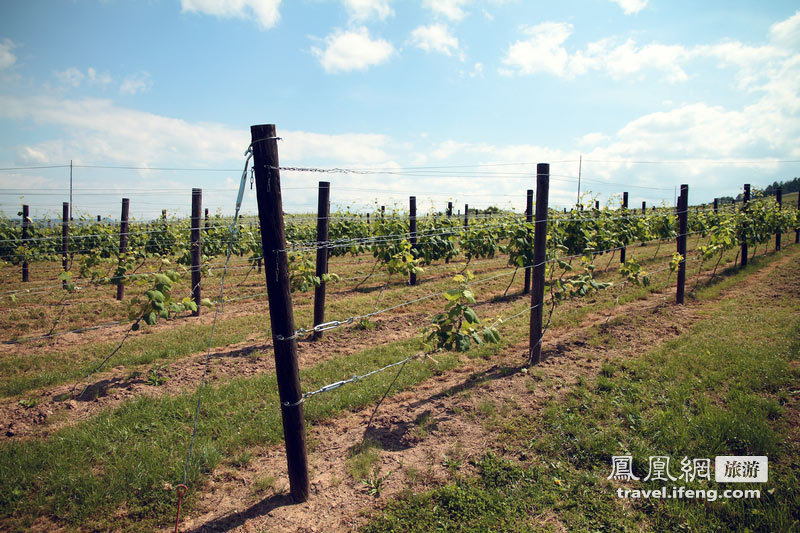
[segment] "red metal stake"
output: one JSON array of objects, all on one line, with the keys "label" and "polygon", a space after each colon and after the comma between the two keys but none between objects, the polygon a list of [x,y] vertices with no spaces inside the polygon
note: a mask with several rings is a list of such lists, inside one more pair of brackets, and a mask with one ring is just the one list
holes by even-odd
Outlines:
[{"label": "red metal stake", "polygon": [[175,533],[178,533],[180,518],[182,499],[188,490],[188,487],[184,484],[179,484],[176,488],[178,499],[177,511],[175,529]]}]

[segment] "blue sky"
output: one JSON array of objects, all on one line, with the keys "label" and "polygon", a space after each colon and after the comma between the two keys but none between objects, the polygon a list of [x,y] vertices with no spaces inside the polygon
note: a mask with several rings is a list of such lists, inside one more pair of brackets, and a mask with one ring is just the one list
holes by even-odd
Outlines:
[{"label": "blue sky", "polygon": [[[689,182],[692,202],[738,192],[745,181],[759,186],[800,175],[800,159],[800,12],[793,2],[693,2],[645,0],[591,0],[550,3],[503,0],[134,0],[0,2],[0,168],[74,164],[75,214],[117,216],[120,196],[130,196],[133,215],[145,219],[165,208],[176,215],[188,213],[191,187],[203,187],[208,208],[232,211],[238,172],[96,169],[90,165],[234,170],[242,165],[251,123],[275,123],[282,138],[279,149],[283,166],[372,169],[372,174],[282,173],[286,210],[303,211],[315,204],[315,185],[321,177],[332,182],[332,199],[337,206],[405,203],[412,192],[423,209],[447,203],[522,207],[537,162],[551,162],[551,204],[568,205],[576,196],[579,156],[583,156],[582,185],[606,202],[613,194],[629,189],[632,204],[672,202],[674,186]],[[68,168],[0,170],[0,210],[12,216],[25,201],[36,215],[56,212],[67,196]],[[256,210],[252,194],[247,195],[245,211]]]}]

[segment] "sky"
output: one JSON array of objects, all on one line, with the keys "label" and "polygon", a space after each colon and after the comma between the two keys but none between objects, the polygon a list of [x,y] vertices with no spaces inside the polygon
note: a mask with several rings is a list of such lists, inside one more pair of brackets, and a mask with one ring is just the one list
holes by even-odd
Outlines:
[{"label": "sky", "polygon": [[[525,190],[534,187],[537,162],[551,163],[550,205],[567,206],[577,201],[579,173],[582,191],[607,204],[629,190],[631,206],[673,204],[675,187],[688,182],[691,204],[738,193],[746,182],[760,187],[800,175],[800,9],[791,1],[594,0],[550,2],[509,0],[0,0],[0,212],[13,217],[26,202],[34,217],[57,215],[69,197],[69,162],[73,162],[73,216],[119,217],[120,197],[130,197],[133,217],[146,220],[166,209],[175,217],[189,214],[191,187],[204,188],[204,205],[214,213],[232,214],[252,124],[276,124],[281,166],[311,169],[350,169],[357,173],[282,171],[284,210],[309,213],[315,208],[317,181],[330,181],[333,208],[363,210],[379,204],[404,207],[413,193],[421,210],[441,209],[451,200],[456,206],[524,208]],[[243,211],[255,214],[255,198],[248,185]]]}]

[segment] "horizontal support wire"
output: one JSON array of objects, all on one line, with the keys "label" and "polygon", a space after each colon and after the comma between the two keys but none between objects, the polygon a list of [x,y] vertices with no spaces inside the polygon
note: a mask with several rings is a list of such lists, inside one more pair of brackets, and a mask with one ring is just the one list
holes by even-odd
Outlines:
[{"label": "horizontal support wire", "polygon": [[[356,384],[373,375],[380,373],[397,366],[402,365],[412,360],[426,357],[430,357],[429,354],[422,353],[410,356],[398,361],[389,364],[361,375],[355,375],[351,378],[331,383],[315,390],[303,393],[299,401],[293,402],[281,402],[284,407],[293,407],[302,403],[308,398],[324,393],[332,391],[351,383]],[[543,305],[541,302],[534,305],[527,307],[505,319],[499,319],[492,324],[489,328],[501,327],[511,321]],[[646,273],[648,274],[655,274],[672,268],[668,266],[660,269]],[[545,332],[543,332],[537,343],[541,343]],[[682,262],[688,263],[692,261],[685,258]],[[539,264],[543,264],[557,259],[552,259]],[[552,304],[552,297],[551,299],[547,304]],[[558,259],[568,259],[568,257]],[[692,260],[698,260],[698,257]]]}]

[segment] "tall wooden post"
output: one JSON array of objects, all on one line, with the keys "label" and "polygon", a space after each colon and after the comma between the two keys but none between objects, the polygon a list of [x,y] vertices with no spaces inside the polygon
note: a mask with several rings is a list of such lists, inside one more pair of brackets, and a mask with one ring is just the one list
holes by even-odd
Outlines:
[{"label": "tall wooden post", "polygon": [[676,298],[676,304],[684,304],[686,268],[687,232],[688,224],[688,184],[682,184],[680,188],[681,192],[678,198],[678,207],[677,207],[679,223],[679,232],[677,242],[677,251],[683,258],[678,267]]},{"label": "tall wooden post", "polygon": [[[796,244],[800,243],[800,228],[796,228],[795,243]],[[800,192],[798,192],[797,199],[797,205],[796,207],[799,212],[800,210]]]},{"label": "tall wooden post", "polygon": [[101,215],[97,215],[97,222],[101,222]]},{"label": "tall wooden post", "polygon": [[[328,274],[328,249],[327,245],[329,240],[330,196],[330,183],[322,180],[318,185],[317,237],[316,262],[316,270],[315,274],[321,281],[320,285],[315,288],[314,311],[314,326],[324,323],[326,290],[326,283],[322,279],[324,274]],[[319,339],[323,337],[323,332],[319,331],[315,331],[313,335],[313,339]]]},{"label": "tall wooden post", "polygon": [[[748,263],[748,246],[746,236],[741,244],[741,262],[740,264],[742,268],[746,267]],[[751,187],[750,184],[745,184],[744,187],[743,205],[742,208],[743,212],[747,213],[749,205],[750,195],[750,191]]]},{"label": "tall wooden post", "polygon": [[[68,271],[68,246],[69,224],[69,212],[70,207],[68,202],[63,202],[62,207],[62,268],[64,272]],[[67,280],[62,280],[62,287],[66,287],[67,283]]]},{"label": "tall wooden post", "polygon": [[[782,209],[782,188],[778,187],[776,191],[776,198],[778,210],[781,211]],[[776,234],[776,251],[781,251],[781,245],[782,233],[779,227]],[[800,197],[800,192],[798,194]]]},{"label": "tall wooden post", "polygon": [[529,365],[536,364],[541,361],[542,324],[544,301],[544,291],[546,264],[546,244],[548,209],[549,183],[549,164],[540,162],[537,166],[537,177],[534,230],[534,259],[532,279],[530,328],[529,347]]},{"label": "tall wooden post", "polygon": [[192,192],[191,223],[191,287],[192,298],[197,306],[197,310],[192,312],[192,316],[199,316],[201,304],[201,263],[202,241],[202,234],[200,225],[201,221],[202,201],[202,189],[193,187]]},{"label": "tall wooden post", "polygon": [[600,203],[597,199],[595,202],[595,209],[598,210],[600,209]]},{"label": "tall wooden post", "polygon": [[448,218],[452,217],[453,206],[452,201],[449,201],[447,205],[447,208],[446,215]]},{"label": "tall wooden post", "polygon": [[[627,219],[628,213],[627,214],[628,202],[628,192],[623,192],[622,212],[624,217]],[[623,246],[620,252],[620,263],[624,264],[626,260],[626,248],[627,247]]]},{"label": "tall wooden post", "polygon": [[274,125],[257,125],[251,127],[251,134],[257,198],[261,233],[262,251],[264,258],[276,372],[281,408],[291,494],[296,503],[308,500],[309,490],[305,428],[303,420],[303,400],[298,368],[296,334],[293,311],[283,215],[276,130]]},{"label": "tall wooden post", "polygon": [[[22,205],[22,238],[23,246],[28,245],[29,235],[29,205]],[[29,282],[29,266],[26,258],[24,258],[22,264],[22,282]]]},{"label": "tall wooden post", "polygon": [[[533,190],[529,189],[526,192],[526,209],[525,213],[526,217],[526,223],[530,224],[533,220]],[[527,294],[530,292],[531,276],[531,265],[525,265],[525,270],[523,294]]]},{"label": "tall wooden post", "polygon": [[[129,198],[123,198],[122,201],[120,225],[119,258],[120,263],[124,261],[124,257],[127,252],[128,235],[129,227]],[[117,281],[117,287],[116,300],[121,301],[124,297],[124,291],[125,287],[123,278]]]},{"label": "tall wooden post", "polygon": [[[411,249],[413,254],[415,253],[417,242],[417,228],[416,205],[416,197],[412,195],[409,199],[409,228]],[[416,285],[417,278],[415,272],[410,274],[409,284],[412,286]]]},{"label": "tall wooden post", "polygon": [[[642,207],[641,209],[642,213],[640,214],[645,215],[646,215],[646,201],[642,201]],[[646,244],[644,240],[643,240],[641,244],[641,245],[643,248]]]},{"label": "tall wooden post", "polygon": [[718,198],[714,198],[713,205],[713,211],[715,215],[718,214]]},{"label": "tall wooden post", "polygon": [[469,224],[469,208],[468,204],[465,204],[464,219],[464,228],[468,228]]}]

